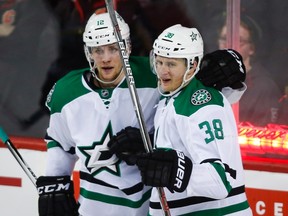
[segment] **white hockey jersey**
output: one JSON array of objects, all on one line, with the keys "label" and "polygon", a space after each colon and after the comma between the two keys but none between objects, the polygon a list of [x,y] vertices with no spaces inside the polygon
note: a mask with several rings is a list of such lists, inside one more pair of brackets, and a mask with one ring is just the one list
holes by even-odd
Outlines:
[{"label": "white hockey jersey", "polygon": [[[189,183],[186,190],[180,194],[176,192],[172,193],[168,190],[164,188],[172,216],[180,215],[203,216],[220,216],[227,215],[248,216],[252,215],[245,193],[244,180],[244,174],[238,141],[237,128],[231,106],[224,96],[218,91],[212,88],[206,87],[196,79],[193,79],[183,90],[172,97],[168,97],[162,98],[157,108],[154,125],[155,129],[155,134],[154,141],[157,148],[162,148],[175,149],[183,152],[186,156],[190,158],[193,164],[192,172]],[[153,187],[149,213],[154,216],[162,214],[157,190]]]},{"label": "white hockey jersey", "polygon": [[[147,187],[142,184],[139,169],[135,166],[129,166],[108,151],[107,144],[111,136],[128,126],[139,127],[127,82],[124,78],[117,88],[111,89],[97,89],[90,84],[85,75],[90,73],[87,69],[73,71],[57,82],[55,86],[48,97],[47,102],[51,112],[50,123],[47,133],[48,159],[47,175],[70,175],[76,160],[79,159],[81,163],[80,174],[80,195],[79,199],[80,205],[79,213],[84,216],[107,215],[113,216],[118,215],[132,216],[147,215],[151,188]],[[157,89],[157,77],[151,72],[148,58],[140,57],[130,57],[130,63],[143,113],[148,131],[153,130],[153,120],[155,112],[155,105],[159,100],[159,93]]]}]

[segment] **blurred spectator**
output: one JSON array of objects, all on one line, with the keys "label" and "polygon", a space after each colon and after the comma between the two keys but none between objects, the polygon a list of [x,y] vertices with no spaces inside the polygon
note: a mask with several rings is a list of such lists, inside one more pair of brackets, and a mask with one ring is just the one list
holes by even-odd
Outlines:
[{"label": "blurred spectator", "polygon": [[[239,108],[239,117],[241,122],[248,121],[253,124],[259,126],[264,126],[269,123],[277,123],[279,105],[278,100],[280,97],[280,90],[265,67],[260,63],[256,56],[257,50],[256,41],[259,42],[261,38],[261,30],[255,21],[250,16],[243,15],[241,18],[239,33],[240,42],[239,45],[239,52],[242,56],[247,71],[247,75],[246,79],[247,89],[240,101]],[[222,49],[226,48],[226,26],[224,25],[220,31],[219,42],[219,48]]]},{"label": "blurred spectator", "polygon": [[268,0],[269,7],[269,11],[264,15],[270,14],[268,18],[265,20],[268,27],[266,32],[269,37],[266,41],[264,47],[268,46],[268,57],[266,60],[267,65],[270,70],[273,70],[273,76],[279,85],[283,93],[285,92],[285,88],[288,84],[287,62],[288,58],[288,42],[287,38],[288,32],[288,27],[287,23],[288,15],[287,10],[288,12],[288,1],[278,0]]},{"label": "blurred spectator", "polygon": [[42,0],[2,0],[0,3],[0,51],[0,84],[1,88],[0,97],[0,125],[6,130],[8,134],[17,135],[37,136],[42,137],[45,133],[45,129],[49,119],[44,119],[28,131],[23,131],[22,125],[20,124],[21,120],[32,113],[37,109],[38,99],[40,95],[41,84],[43,83],[46,73],[48,67],[54,59],[57,54],[57,28],[56,23],[53,17]]}]

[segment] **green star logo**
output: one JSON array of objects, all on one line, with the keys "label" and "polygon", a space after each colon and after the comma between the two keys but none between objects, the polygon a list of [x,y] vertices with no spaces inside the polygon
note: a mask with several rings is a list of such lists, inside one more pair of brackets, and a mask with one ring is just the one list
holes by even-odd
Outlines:
[{"label": "green star logo", "polygon": [[174,34],[169,32],[164,36],[167,38],[171,39],[174,35]]},{"label": "green star logo", "polygon": [[192,40],[192,42],[195,40],[197,40],[197,33],[196,35],[193,31],[192,34],[190,36]]},{"label": "green star logo", "polygon": [[94,176],[103,171],[106,171],[118,176],[120,176],[120,171],[119,167],[120,161],[115,155],[110,152],[107,145],[109,141],[113,134],[112,131],[111,123],[109,123],[102,137],[99,141],[95,142],[93,142],[91,146],[82,146],[78,147],[79,151],[86,157],[85,164],[86,168],[90,171],[90,173]]}]

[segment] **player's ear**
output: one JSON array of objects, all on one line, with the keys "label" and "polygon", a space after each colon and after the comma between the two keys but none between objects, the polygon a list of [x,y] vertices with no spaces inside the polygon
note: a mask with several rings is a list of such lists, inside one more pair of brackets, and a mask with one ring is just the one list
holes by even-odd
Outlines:
[{"label": "player's ear", "polygon": [[194,61],[190,68],[190,69],[187,74],[187,78],[189,79],[195,72],[197,68],[198,62],[196,61]]}]

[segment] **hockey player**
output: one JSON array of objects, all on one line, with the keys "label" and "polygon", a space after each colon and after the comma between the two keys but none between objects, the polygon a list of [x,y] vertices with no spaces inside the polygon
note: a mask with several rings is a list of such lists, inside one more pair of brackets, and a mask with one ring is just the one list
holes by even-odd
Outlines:
[{"label": "hockey player", "polygon": [[[87,23],[83,37],[85,44],[85,51],[90,67],[90,71],[86,69],[69,72],[63,79],[59,80],[48,95],[47,104],[50,110],[50,122],[46,138],[48,149],[46,176],[40,177],[37,182],[39,194],[39,213],[46,216],[53,211],[55,215],[78,215],[76,203],[73,196],[73,186],[70,178],[76,159],[80,159],[80,181],[79,214],[84,216],[105,215],[120,215],[135,216],[147,214],[151,188],[143,185],[140,174],[136,166],[130,167],[108,151],[107,144],[111,137],[117,132],[129,126],[137,127],[138,123],[134,110],[124,73],[116,38],[108,13],[98,14],[93,14]],[[151,132],[155,112],[153,108],[160,98],[157,89],[157,80],[154,74],[150,72],[149,58],[135,57],[130,56],[130,63],[145,118],[147,129]],[[127,48],[127,54],[131,51],[129,27],[117,13],[117,20],[121,30],[121,34]],[[59,185],[53,190],[44,190],[53,187],[50,185]],[[140,133],[139,138],[144,152]],[[130,133],[129,128],[125,132]]]},{"label": "hockey player", "polygon": [[[136,166],[129,166],[119,158],[125,160],[125,155],[118,157],[107,148],[108,142],[117,146],[116,150],[123,151],[123,143],[133,147],[132,153],[143,152],[144,148],[137,121],[129,91],[122,67],[123,67],[110,18],[108,13],[98,15],[93,14],[88,21],[83,36],[86,56],[91,69],[73,70],[55,84],[47,98],[47,105],[50,110],[50,122],[46,138],[48,150],[46,174],[37,179],[37,186],[39,194],[39,216],[46,216],[51,215],[55,216],[76,215],[88,216],[101,215],[121,215],[130,216],[147,215],[152,186],[146,186],[142,183],[140,172]],[[152,132],[155,111],[154,107],[159,102],[160,95],[157,89],[157,78],[150,70],[149,58],[129,56],[130,63],[148,131]],[[74,200],[73,183],[70,178],[72,171],[77,160],[79,160],[80,168],[80,193],[78,203]],[[117,13],[117,20],[129,55],[131,49],[129,27]],[[226,86],[230,85],[227,78]]]},{"label": "hockey player", "polygon": [[[155,41],[153,46],[154,52],[154,66],[159,80],[158,85],[160,91],[163,96],[158,105],[154,121],[155,133],[154,139],[155,149],[152,153],[141,154],[137,159],[136,163],[140,170],[144,184],[155,187],[164,187],[171,215],[207,215],[220,216],[227,215],[248,216],[252,215],[245,193],[244,178],[240,149],[237,139],[237,128],[230,104],[218,90],[204,86],[195,76],[198,72],[203,53],[203,42],[200,34],[197,29],[184,27],[178,24],[164,30]],[[157,190],[153,187],[150,203],[149,215],[161,215],[161,210]],[[244,73],[243,62],[239,61],[239,67]],[[238,55],[231,50],[227,50],[232,55]]]}]

